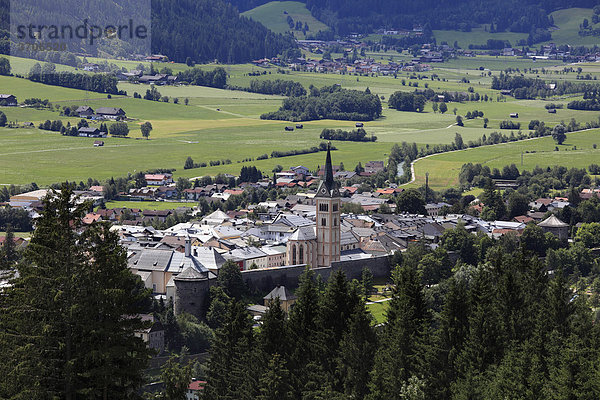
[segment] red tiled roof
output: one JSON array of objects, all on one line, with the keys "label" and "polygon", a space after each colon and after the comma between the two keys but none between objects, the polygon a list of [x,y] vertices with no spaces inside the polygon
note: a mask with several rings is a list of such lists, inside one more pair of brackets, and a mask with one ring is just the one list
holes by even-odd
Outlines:
[{"label": "red tiled roof", "polygon": [[206,381],[193,381],[189,384],[188,388],[189,390],[193,390],[197,391],[199,390],[203,390],[205,385],[206,385]]},{"label": "red tiled roof", "polygon": [[96,213],[88,213],[82,220],[83,223],[88,225],[98,221],[101,220],[101,215]]},{"label": "red tiled roof", "polygon": [[514,220],[517,222],[524,223],[526,224],[534,220],[534,219],[528,216],[523,215],[521,216],[514,217]]}]

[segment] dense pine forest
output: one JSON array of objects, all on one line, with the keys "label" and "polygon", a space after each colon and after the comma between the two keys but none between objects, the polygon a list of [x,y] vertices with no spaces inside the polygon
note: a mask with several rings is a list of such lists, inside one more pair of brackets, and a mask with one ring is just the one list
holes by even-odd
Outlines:
[{"label": "dense pine forest", "polygon": [[[296,292],[298,300],[287,318],[277,301],[270,308],[259,331],[251,329],[253,323],[242,301],[241,277],[219,289],[218,305],[226,311],[217,326],[208,369],[207,399],[370,399],[596,399],[600,394],[599,364],[599,331],[586,299],[573,291],[571,278],[584,271],[562,269],[571,256],[594,260],[583,244],[561,249],[555,239],[534,226],[528,227],[520,240],[511,235],[495,241],[484,235],[476,236],[459,227],[443,234],[438,250],[417,243],[402,255],[394,256],[395,267],[391,280],[392,295],[383,325],[375,326],[365,307],[365,295],[369,287],[368,273],[361,281],[348,281],[342,272],[335,273],[326,284],[307,269]],[[458,262],[450,261],[449,254],[458,255]]]},{"label": "dense pine forest", "polygon": [[259,23],[240,16],[237,10],[229,4],[221,0],[152,0],[152,45],[153,51],[163,53],[173,60],[184,63],[188,56],[198,63],[215,60],[225,63],[241,63],[265,57],[274,57],[286,50],[295,47],[295,43],[291,37],[273,33]]},{"label": "dense pine forest", "polygon": [[[188,57],[198,63],[216,60],[223,63],[242,63],[265,57],[274,57],[286,50],[296,47],[293,38],[272,32],[259,23],[240,16],[235,7],[221,0],[195,0],[152,0],[152,39],[151,46],[153,53],[167,55],[171,61],[185,62]],[[114,23],[117,17],[113,18],[110,10],[121,12],[125,10],[135,18],[140,18],[139,4],[129,4],[122,1],[104,0],[100,2],[78,1],[65,0],[60,3],[61,7],[47,5],[43,7],[44,20],[49,24],[66,21],[69,15],[74,15],[73,21],[79,23],[79,18],[74,16],[88,15],[85,10],[93,10],[97,23],[105,24]],[[9,53],[9,0],[0,0],[0,52],[5,54]],[[136,51],[127,46],[103,42],[98,49],[114,56],[129,56]],[[38,5],[35,6],[36,18],[41,13]],[[68,49],[76,54],[79,49]]]}]

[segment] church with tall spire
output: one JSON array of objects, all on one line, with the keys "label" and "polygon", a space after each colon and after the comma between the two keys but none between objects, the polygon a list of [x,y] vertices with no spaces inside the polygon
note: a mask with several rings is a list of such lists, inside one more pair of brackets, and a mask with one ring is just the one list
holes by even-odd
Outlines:
[{"label": "church with tall spire", "polygon": [[301,227],[287,240],[286,259],[288,265],[308,264],[314,267],[329,267],[332,263],[340,260],[341,247],[340,242],[340,225],[341,203],[339,187],[333,176],[333,167],[331,157],[330,146],[328,146],[324,174],[319,184],[315,198],[316,204],[316,226]]}]

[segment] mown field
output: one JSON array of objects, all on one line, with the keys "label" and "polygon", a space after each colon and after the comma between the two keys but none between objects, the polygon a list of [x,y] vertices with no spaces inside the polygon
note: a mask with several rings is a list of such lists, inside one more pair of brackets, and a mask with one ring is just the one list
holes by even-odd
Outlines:
[{"label": "mown field", "polygon": [[[415,162],[415,170],[416,182],[411,185],[419,186],[425,183],[425,174],[429,172],[429,182],[432,188],[439,189],[455,186],[459,183],[458,176],[462,165],[468,162],[485,164],[490,167],[502,169],[505,165],[515,164],[521,170],[531,170],[537,166],[544,167],[550,167],[558,165],[570,167],[586,168],[593,163],[600,164],[600,148],[594,149],[594,145],[600,144],[600,130],[594,129],[578,132],[568,133],[567,138],[563,145],[557,146],[551,137],[540,138],[517,142],[488,146],[436,155]],[[558,146],[558,151],[554,150]]]},{"label": "mown field", "polygon": [[[556,11],[551,14],[556,28],[552,30],[552,39],[544,44],[552,42],[558,45],[566,44],[574,46],[592,46],[598,44],[600,38],[592,36],[583,37],[578,35],[579,29],[579,25],[586,19],[591,22],[591,18],[593,14],[593,10],[588,8],[571,8]],[[486,27],[474,28],[471,32],[467,32],[440,30],[434,30],[433,33],[438,43],[445,42],[452,46],[456,40],[460,47],[466,49],[471,44],[478,45],[485,44],[488,39],[508,40],[514,48],[521,39],[527,40],[528,33],[504,32],[490,33]],[[537,44],[532,47],[537,47],[541,44]]]},{"label": "mown field", "polygon": [[[103,148],[93,148],[93,139],[65,137],[36,129],[0,129],[0,184],[20,184],[32,182],[45,185],[64,180],[80,181],[89,178],[103,179],[155,168],[177,168],[175,176],[194,177],[224,173],[238,174],[243,165],[255,165],[268,175],[277,164],[285,168],[302,164],[314,170],[323,163],[323,152],[257,161],[242,161],[275,151],[310,148],[320,143],[319,134],[325,128],[354,128],[354,121],[313,121],[304,123],[304,129],[286,133],[283,128],[291,123],[280,121],[266,121],[259,119],[262,113],[275,110],[281,105],[282,97],[194,86],[171,86],[158,88],[161,93],[171,98],[170,103],[154,102],[132,98],[134,91],[144,95],[149,86],[122,82],[119,87],[129,93],[127,97],[118,96],[108,99],[106,95],[39,84],[13,77],[0,77],[0,91],[14,94],[21,100],[32,97],[47,98],[55,104],[73,106],[88,104],[94,108],[105,106],[124,108],[130,118],[130,139],[107,138]],[[487,69],[495,74],[506,68],[545,68],[552,71],[552,79],[575,80],[577,73],[560,73],[565,65],[556,61],[537,62],[501,57],[459,58],[436,66],[434,70],[420,74],[422,79],[409,79],[414,73],[401,73],[397,77],[320,74],[302,72],[278,73],[276,68],[260,68],[250,65],[225,66],[231,85],[247,87],[252,80],[283,79],[300,82],[306,87],[339,84],[346,88],[361,90],[369,89],[383,98],[383,118],[365,124],[366,131],[379,137],[376,143],[335,142],[334,163],[343,162],[346,169],[353,169],[358,162],[386,159],[393,143],[414,142],[422,146],[453,142],[456,133],[460,133],[464,141],[475,140],[498,129],[499,123],[509,118],[510,113],[518,112],[522,129],[526,129],[530,120],[538,118],[550,126],[574,118],[580,122],[598,120],[598,113],[563,109],[556,114],[547,114],[542,100],[516,100],[509,98],[497,103],[498,92],[490,89],[491,81]],[[429,102],[424,113],[400,112],[387,108],[387,99],[395,90],[414,91],[417,84],[420,89],[428,87],[437,91],[466,91],[470,88],[481,95],[487,95],[495,101],[450,103],[447,114],[434,113]],[[465,162],[481,159],[502,167],[505,159],[494,155],[501,145],[492,148],[446,155],[438,157],[456,157],[451,169],[428,166],[432,184],[441,186],[454,184],[454,170]],[[75,124],[78,119],[61,117],[57,111],[18,108],[1,108],[12,122],[39,122],[58,119]],[[489,128],[483,129],[483,119],[465,120],[464,128],[455,125],[454,107],[459,115],[478,109],[489,119]],[[183,165],[189,155],[197,163],[230,159],[231,164],[184,170]],[[148,120],[154,127],[149,140],[141,140],[139,125]],[[27,71],[36,60],[12,59],[12,66]],[[596,64],[581,64],[584,73],[600,74],[600,67]],[[391,58],[408,56],[406,54],[374,53],[375,57]],[[118,65],[128,68],[136,68],[136,62],[111,60]],[[565,156],[559,161],[571,166],[582,160],[572,161]],[[176,71],[189,68],[182,64],[167,64]],[[419,162],[416,167],[419,180],[424,173]],[[551,100],[566,104],[571,98]],[[255,77],[248,74],[257,71],[266,73]],[[531,147],[533,141],[517,145]],[[173,104],[173,98],[179,98],[179,104]],[[206,70],[216,66],[205,65]],[[189,105],[183,105],[187,97]],[[439,79],[432,80],[434,73]]]}]

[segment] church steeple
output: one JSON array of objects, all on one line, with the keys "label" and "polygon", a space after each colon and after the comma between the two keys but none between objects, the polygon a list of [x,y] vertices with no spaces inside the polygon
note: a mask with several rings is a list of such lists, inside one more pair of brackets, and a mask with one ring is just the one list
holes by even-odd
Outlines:
[{"label": "church steeple", "polygon": [[324,176],[325,180],[325,184],[328,190],[332,190],[334,185],[333,170],[333,168],[331,158],[330,147],[330,143],[328,143],[327,148],[326,163],[325,168],[325,172]]},{"label": "church steeple", "polygon": [[317,215],[316,214],[317,267],[327,267],[332,265],[332,263],[340,260],[340,252],[341,246],[340,241],[341,233],[340,229],[341,219],[341,202],[338,184],[334,179],[333,168],[331,157],[331,146],[328,144],[324,174],[319,185],[315,199]]},{"label": "church steeple", "polygon": [[339,191],[336,183],[334,179],[333,168],[331,156],[331,145],[332,144],[328,143],[324,175],[318,188],[317,192],[317,196],[326,197],[335,197],[339,196]]}]

